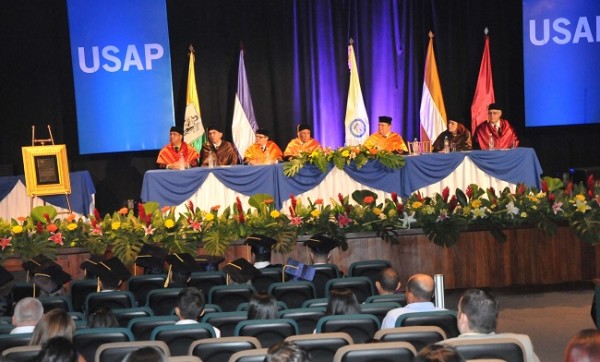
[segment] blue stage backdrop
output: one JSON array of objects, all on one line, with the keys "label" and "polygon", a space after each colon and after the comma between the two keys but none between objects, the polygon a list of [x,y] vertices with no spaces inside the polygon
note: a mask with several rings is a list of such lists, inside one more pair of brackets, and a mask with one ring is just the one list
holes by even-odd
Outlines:
[{"label": "blue stage backdrop", "polygon": [[598,62],[600,58],[600,1],[580,0],[523,0],[523,7],[525,94],[525,106],[526,126],[553,126],[575,124],[600,123],[600,85],[598,73]]},{"label": "blue stage backdrop", "polygon": [[87,154],[158,149],[168,142],[168,130],[174,123],[173,95],[167,17],[165,0],[68,0],[68,10],[78,125],[79,147],[80,154]]}]

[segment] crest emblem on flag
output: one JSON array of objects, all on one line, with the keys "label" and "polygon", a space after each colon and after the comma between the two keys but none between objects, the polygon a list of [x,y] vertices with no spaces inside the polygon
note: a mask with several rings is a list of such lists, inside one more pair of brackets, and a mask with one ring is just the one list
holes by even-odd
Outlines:
[{"label": "crest emblem on flag", "polygon": [[360,138],[364,136],[362,135],[365,135],[367,131],[367,126],[364,120],[360,118],[355,118],[357,119],[352,120],[349,126],[350,133],[351,133],[353,137]]}]

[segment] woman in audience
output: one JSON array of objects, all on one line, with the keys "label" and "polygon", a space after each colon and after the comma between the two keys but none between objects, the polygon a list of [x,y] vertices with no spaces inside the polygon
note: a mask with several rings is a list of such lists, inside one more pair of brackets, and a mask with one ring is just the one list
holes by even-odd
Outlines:
[{"label": "woman in audience", "polygon": [[300,346],[294,343],[282,341],[271,346],[268,350],[267,355],[264,360],[266,362],[312,362],[312,358],[309,352]]},{"label": "woman in audience", "polygon": [[253,295],[249,301],[247,318],[248,320],[261,319],[276,319],[278,315],[278,307],[275,299],[272,295],[265,292],[260,292]]},{"label": "woman in audience", "polygon": [[600,360],[600,331],[595,329],[587,329],[581,331],[571,338],[565,350],[564,361],[567,362],[591,362]]},{"label": "woman in audience", "polygon": [[326,315],[335,315],[356,314],[360,314],[360,307],[355,295],[350,289],[346,288],[335,288],[330,291],[326,313]]},{"label": "woman in audience", "polygon": [[137,350],[131,352],[121,361],[126,362],[167,362],[167,359],[162,350],[154,347],[144,347]]},{"label": "woman in audience", "polygon": [[65,337],[60,336],[51,338],[43,345],[41,350],[35,358],[35,362],[74,362],[78,361],[77,353],[71,341]]},{"label": "woman in audience", "polygon": [[104,307],[98,307],[88,318],[88,322],[87,324],[88,328],[106,328],[119,327],[118,321],[116,317],[112,311]]},{"label": "woman in audience", "polygon": [[458,352],[455,347],[448,345],[432,344],[421,349],[413,361],[414,362],[465,362],[465,360]]},{"label": "woman in audience", "polygon": [[53,309],[43,315],[36,325],[29,345],[38,345],[43,344],[51,338],[59,336],[62,336],[66,338],[71,342],[76,328],[75,323],[65,311],[61,309]]}]

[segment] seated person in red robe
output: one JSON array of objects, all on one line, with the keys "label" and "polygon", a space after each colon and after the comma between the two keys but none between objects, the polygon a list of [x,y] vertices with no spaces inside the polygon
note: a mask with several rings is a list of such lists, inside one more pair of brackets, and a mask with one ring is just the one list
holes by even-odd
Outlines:
[{"label": "seated person in red robe", "polygon": [[189,167],[194,167],[198,165],[199,154],[195,149],[183,141],[183,130],[179,127],[173,126],[170,130],[170,143],[161,149],[156,162],[159,168],[168,169],[183,169]]},{"label": "seated person in red robe", "polygon": [[502,117],[502,109],[497,104],[493,103],[488,106],[488,120],[478,125],[475,131],[474,136],[482,150],[495,149],[507,149],[517,147],[519,143],[519,141],[514,130],[508,121]]},{"label": "seated person in red robe", "polygon": [[265,129],[258,129],[256,132],[256,142],[247,149],[244,154],[244,163],[251,165],[259,165],[272,164],[282,160],[283,154],[280,148],[274,142],[269,140],[269,132]]},{"label": "seated person in red robe", "polygon": [[311,137],[311,131],[310,127],[306,124],[301,124],[297,126],[297,133],[298,137],[290,141],[286,148],[284,152],[284,158],[287,160],[296,157],[300,155],[300,153],[305,153],[309,154],[316,150],[320,150],[321,146],[319,142]]}]

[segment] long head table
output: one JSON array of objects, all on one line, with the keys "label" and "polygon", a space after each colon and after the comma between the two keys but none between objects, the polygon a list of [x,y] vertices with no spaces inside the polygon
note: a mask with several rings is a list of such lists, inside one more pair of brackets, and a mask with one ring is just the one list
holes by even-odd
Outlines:
[{"label": "long head table", "polygon": [[418,190],[427,195],[439,192],[447,186],[452,190],[459,188],[464,189],[473,182],[481,187],[493,187],[498,190],[521,183],[539,188],[542,170],[534,150],[530,148],[519,148],[507,150],[455,152],[451,153],[434,153],[406,157],[406,166],[395,170],[386,168],[377,161],[370,161],[358,170],[353,164],[341,170],[331,166],[325,174],[312,165],[305,166],[295,177],[286,177],[283,173],[283,164],[256,166],[239,165],[210,168],[194,168],[186,170],[152,170],[145,173],[141,194],[142,201],[157,201],[163,206],[178,206],[181,212],[189,199],[206,211],[216,205],[227,206],[233,204],[237,196],[245,203],[250,196],[259,193],[273,194],[276,207],[280,209],[286,206],[291,194],[304,198],[310,197],[313,201],[318,198],[326,200],[340,193],[347,195],[358,189],[370,189],[382,199],[394,191],[404,198]]}]

